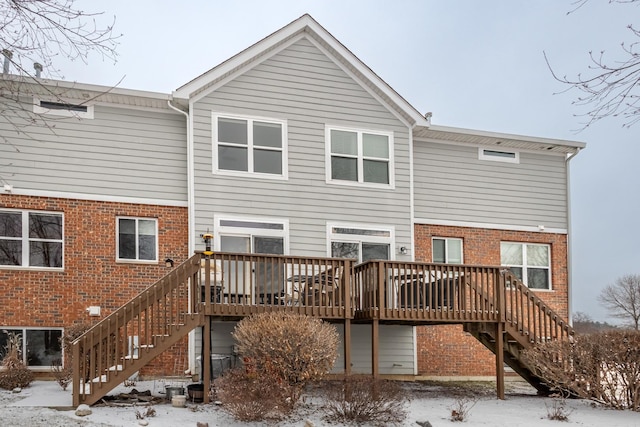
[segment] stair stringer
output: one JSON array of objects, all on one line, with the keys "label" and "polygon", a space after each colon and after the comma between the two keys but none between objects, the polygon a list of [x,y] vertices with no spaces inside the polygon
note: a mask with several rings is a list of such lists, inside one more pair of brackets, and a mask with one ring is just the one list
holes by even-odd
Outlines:
[{"label": "stair stringer", "polygon": [[[91,380],[80,386],[89,388],[83,396],[81,396],[82,403],[92,405],[96,403],[125,380],[134,374],[190,333],[195,328],[204,325],[204,314],[184,314],[183,324],[171,326],[171,334],[156,337],[156,344],[139,350],[139,354],[137,358],[128,358],[122,361],[122,366],[106,368],[102,377]],[[106,381],[101,380],[106,377]]]}]

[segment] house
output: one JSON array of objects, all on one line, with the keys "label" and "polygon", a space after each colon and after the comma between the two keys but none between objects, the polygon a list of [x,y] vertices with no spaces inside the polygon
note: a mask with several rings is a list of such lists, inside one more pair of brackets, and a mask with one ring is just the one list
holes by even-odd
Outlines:
[{"label": "house", "polygon": [[[113,314],[109,328],[130,318],[119,308],[127,303],[140,309],[150,300],[177,301],[179,292],[205,304],[207,322],[192,316],[185,331],[172,338],[160,356],[150,353],[141,374],[168,375],[198,371],[198,358],[214,353],[234,357],[231,331],[238,320],[261,305],[276,309],[289,307],[285,299],[311,284],[334,283],[341,294],[323,292],[308,296],[300,311],[335,321],[344,343],[334,372],[346,370],[399,377],[501,375],[503,328],[493,332],[494,316],[502,316],[496,327],[518,325],[517,312],[533,309],[564,336],[570,311],[569,230],[569,162],[585,145],[579,142],[435,126],[311,17],[305,15],[169,94],[3,75],[1,84],[18,95],[0,119],[1,145],[0,242],[1,320],[3,328],[21,333],[28,365],[46,372],[54,359],[63,357],[57,340],[72,323],[100,321]],[[142,358],[143,327],[126,326],[120,341],[94,338],[126,359]],[[557,336],[533,322],[530,330],[512,332],[544,339]],[[170,290],[166,298],[145,291],[154,281]],[[35,126],[26,116],[36,113],[45,119],[45,126]],[[195,284],[207,283],[201,296]],[[505,296],[493,300],[498,288]],[[179,313],[174,304],[165,311]],[[191,300],[189,310],[199,311]]]}]

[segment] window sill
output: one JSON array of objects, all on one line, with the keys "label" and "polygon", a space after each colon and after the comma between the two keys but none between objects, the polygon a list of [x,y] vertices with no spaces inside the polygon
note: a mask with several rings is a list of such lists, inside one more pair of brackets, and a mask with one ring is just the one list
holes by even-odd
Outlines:
[{"label": "window sill", "polygon": [[138,260],[120,259],[116,259],[116,263],[119,264],[134,264],[153,265],[157,265],[161,264],[159,260]]},{"label": "window sill", "polygon": [[64,272],[64,267],[34,267],[18,266],[0,265],[0,270],[4,270],[25,271],[33,271],[54,272]]},{"label": "window sill", "polygon": [[345,186],[354,187],[364,188],[379,189],[394,190],[396,185],[390,184],[382,184],[363,182],[335,180],[328,180],[325,182],[329,185]]},{"label": "window sill", "polygon": [[214,175],[224,176],[228,176],[236,178],[258,179],[263,180],[277,180],[284,181],[288,180],[288,176],[285,174],[279,175],[273,174],[259,173],[245,172],[241,171],[223,170],[213,170]]}]

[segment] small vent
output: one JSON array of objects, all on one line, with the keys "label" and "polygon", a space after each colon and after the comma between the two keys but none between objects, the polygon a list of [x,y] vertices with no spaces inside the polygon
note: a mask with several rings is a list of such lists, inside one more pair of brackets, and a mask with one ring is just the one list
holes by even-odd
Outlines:
[{"label": "small vent", "polygon": [[76,112],[88,112],[88,107],[84,105],[80,105],[64,103],[56,102],[44,101],[40,101],[40,107],[51,110],[64,110]]}]

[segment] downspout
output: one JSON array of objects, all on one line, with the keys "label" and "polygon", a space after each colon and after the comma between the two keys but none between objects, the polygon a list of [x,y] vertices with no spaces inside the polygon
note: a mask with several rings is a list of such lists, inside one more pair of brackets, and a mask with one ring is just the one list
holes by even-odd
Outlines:
[{"label": "downspout", "polygon": [[[188,188],[187,192],[188,222],[188,259],[194,253],[195,247],[193,235],[194,225],[194,180],[193,147],[191,121],[192,116],[188,113],[191,111],[191,102],[189,102],[189,110],[186,112],[178,108],[172,104],[172,97],[170,96],[167,103],[170,108],[184,115],[186,119],[187,143],[187,176]],[[188,352],[189,368],[187,372],[192,374],[196,372],[196,358],[195,351],[196,331],[192,330],[189,334],[188,347]]]},{"label": "downspout", "polygon": [[569,162],[580,152],[581,148],[577,147],[575,152],[567,156],[565,160],[566,179],[567,197],[567,264],[568,262],[567,271],[567,291],[568,299],[567,303],[568,313],[568,321],[570,325],[573,325],[572,314],[572,285],[573,281],[572,254],[572,243],[571,208],[570,172],[570,166]]}]

